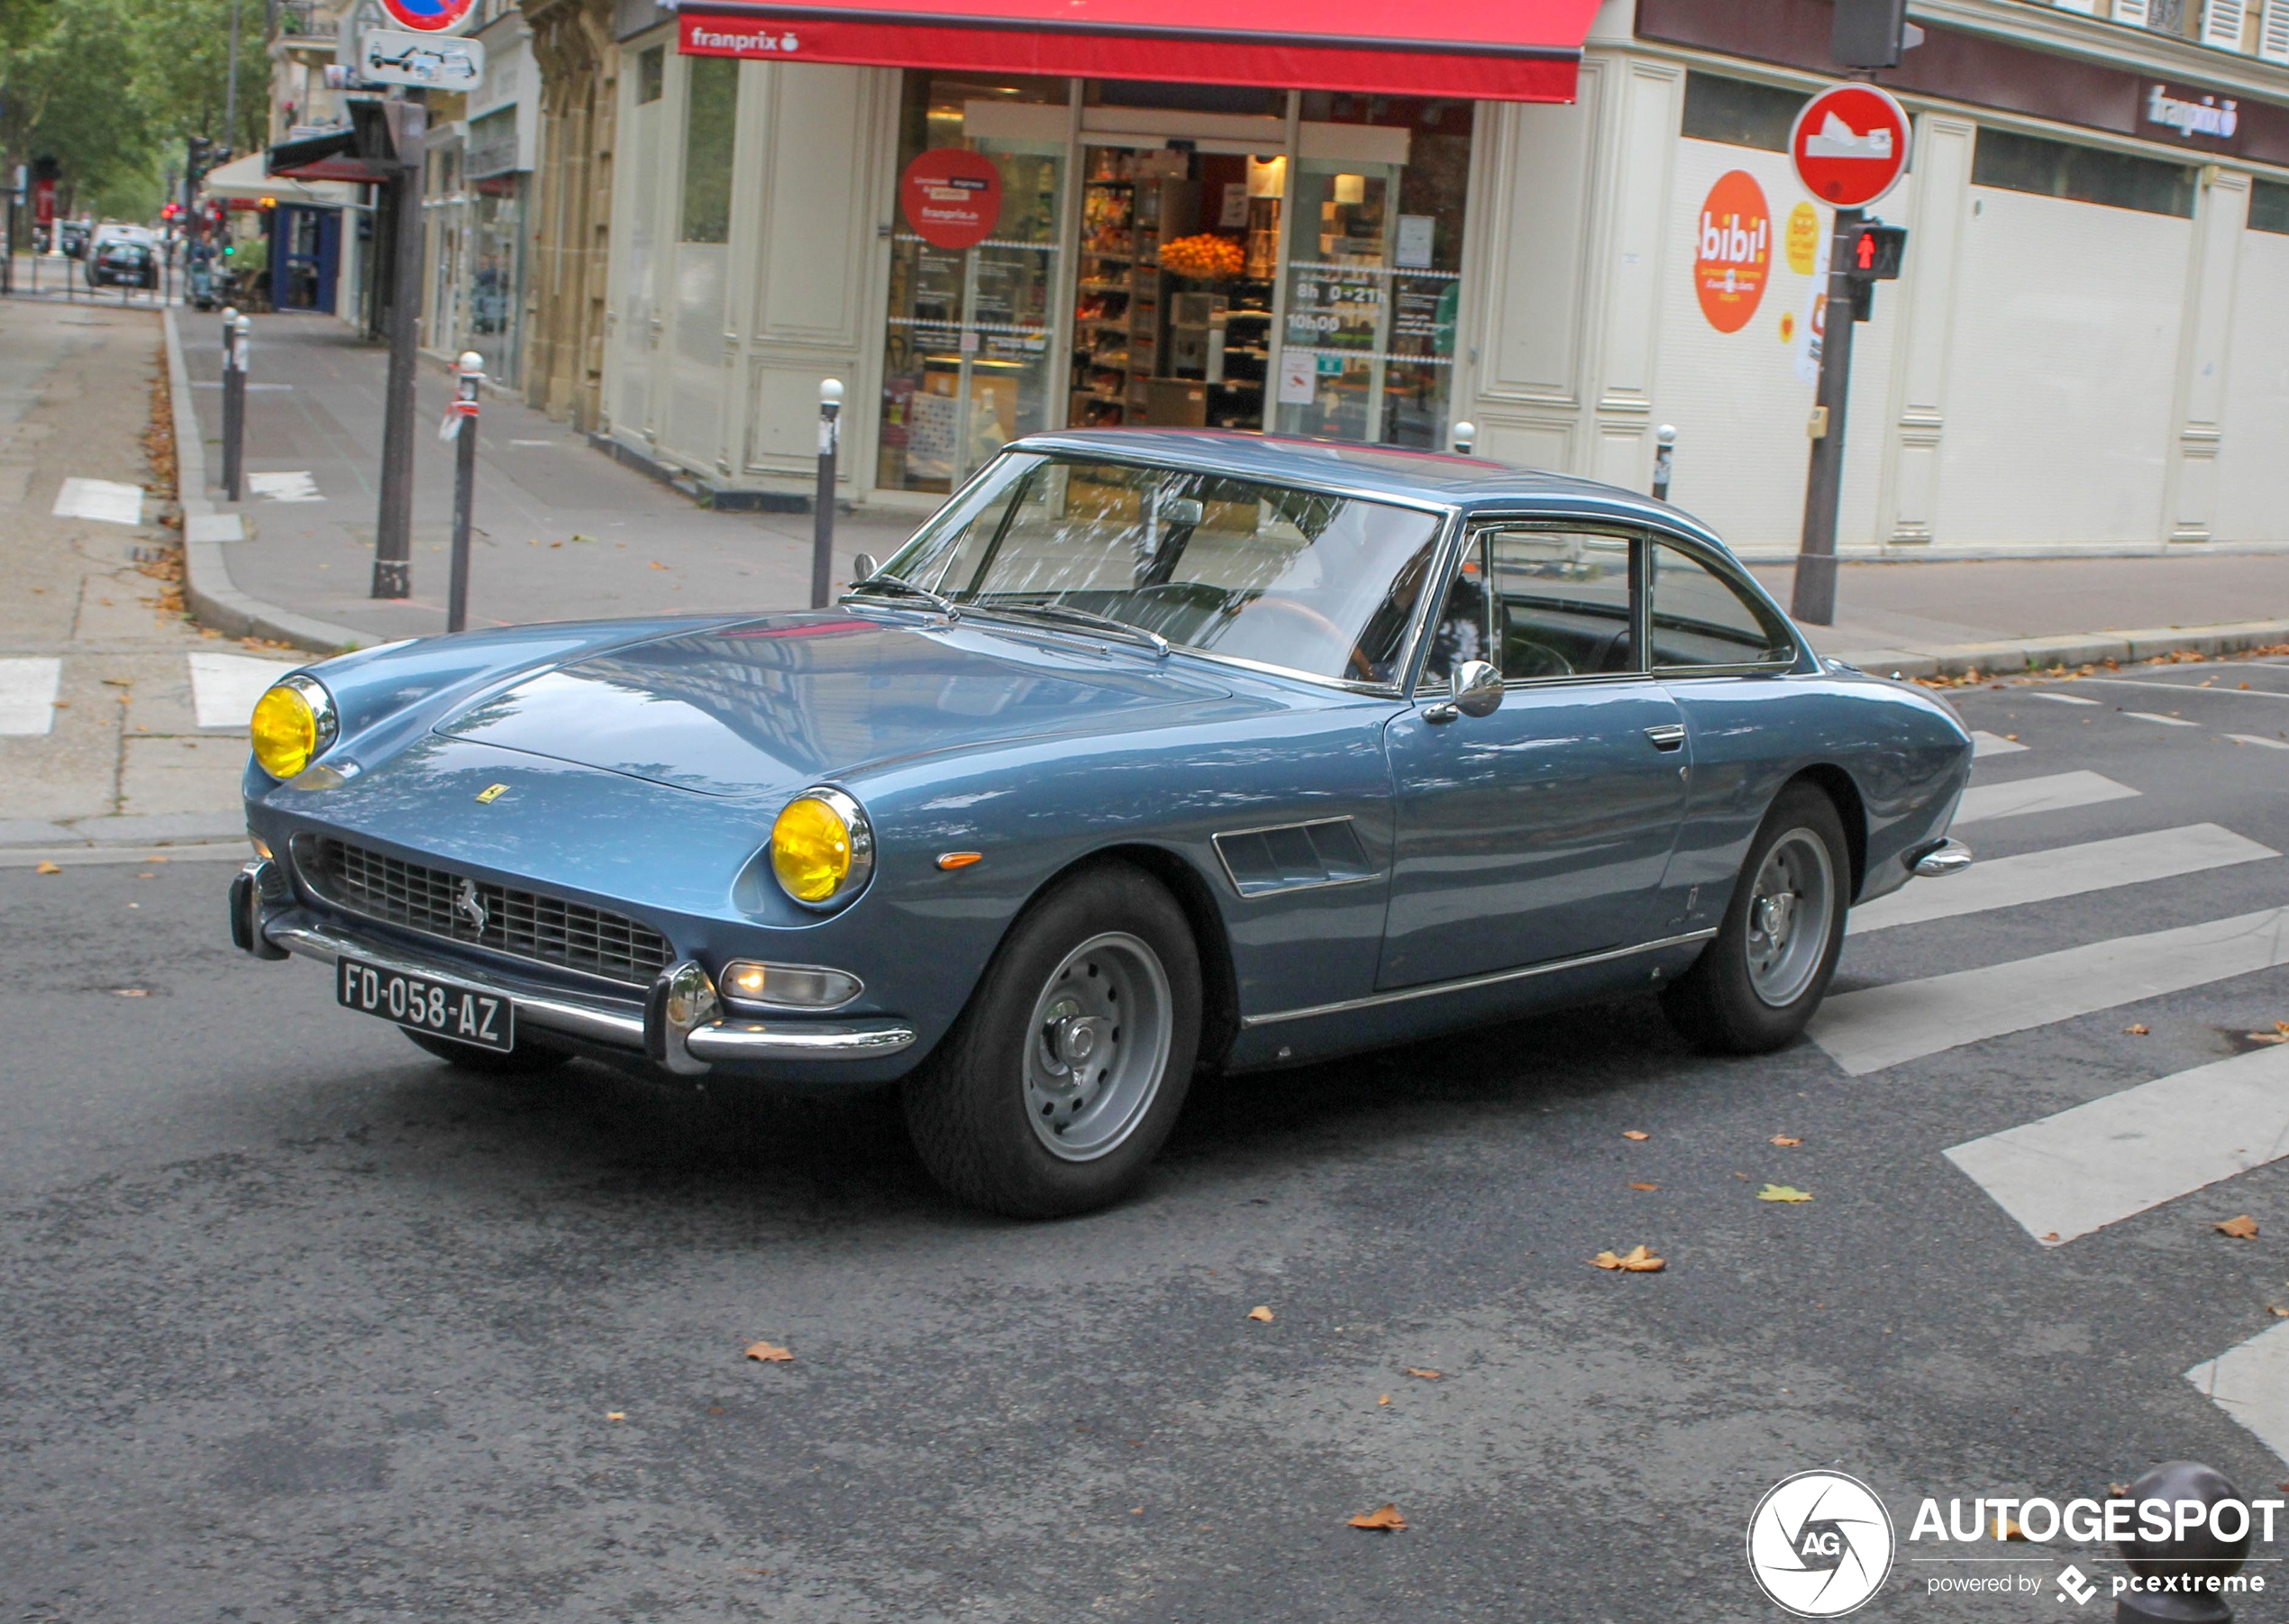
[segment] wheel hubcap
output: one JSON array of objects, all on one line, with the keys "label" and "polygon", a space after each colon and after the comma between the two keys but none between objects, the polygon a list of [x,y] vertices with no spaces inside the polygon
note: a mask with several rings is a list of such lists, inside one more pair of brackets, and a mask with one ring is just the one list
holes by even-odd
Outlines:
[{"label": "wheel hubcap", "polygon": [[1757,871],[1746,919],[1746,956],[1752,989],[1762,1001],[1774,1008],[1784,1007],[1801,996],[1817,974],[1827,948],[1836,900],[1833,867],[1826,844],[1811,829],[1799,828],[1784,833],[1770,848]]},{"label": "wheel hubcap", "polygon": [[1088,940],[1070,953],[1046,982],[1036,1002],[1025,1058],[1025,1098],[1028,1119],[1040,1141],[1061,1160],[1090,1161],[1108,1154],[1126,1140],[1146,1114],[1162,1084],[1172,1036],[1172,1005],[1166,972],[1152,947],[1127,933],[1108,933]]}]

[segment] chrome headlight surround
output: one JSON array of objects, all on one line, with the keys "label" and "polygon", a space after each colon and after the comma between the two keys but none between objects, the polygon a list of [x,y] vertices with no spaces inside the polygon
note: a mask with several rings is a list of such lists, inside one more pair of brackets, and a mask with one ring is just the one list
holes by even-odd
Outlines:
[{"label": "chrome headlight surround", "polygon": [[[797,905],[816,913],[831,912],[845,905],[865,887],[874,862],[874,835],[862,807],[846,792],[827,784],[808,788],[792,798],[777,817],[765,856],[782,893]],[[847,864],[832,890],[816,898],[805,898],[790,886],[779,863],[781,825],[806,802],[820,805],[840,822],[848,848]]]},{"label": "chrome headlight surround", "polygon": [[257,753],[255,760],[266,773],[284,782],[319,761],[338,740],[340,734],[340,712],[331,691],[317,679],[304,672],[293,672],[277,681],[262,696],[280,689],[289,689],[299,697],[309,710],[312,722],[313,740],[308,758],[294,774],[273,775]]}]

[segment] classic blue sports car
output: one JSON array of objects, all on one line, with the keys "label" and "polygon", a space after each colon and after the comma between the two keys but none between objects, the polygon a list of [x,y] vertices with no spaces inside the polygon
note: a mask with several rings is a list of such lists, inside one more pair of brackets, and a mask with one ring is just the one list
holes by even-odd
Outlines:
[{"label": "classic blue sports car", "polygon": [[1942,702],[1818,656],[1712,534],[1682,513],[1610,488],[1464,458],[1208,432],[1037,434],[1012,443],[832,610],[524,626],[374,648],[290,674],[258,707],[244,795],[258,857],[233,883],[234,937],[260,958],[302,953],[333,963],[339,1003],[395,1022],[431,1054],[477,1071],[537,1071],[581,1054],[695,1076],[900,1089],[914,1142],[935,1176],[961,1198],[1012,1215],[1072,1214],[1112,1201],[1141,1178],[1200,1072],[1270,1068],[1649,987],[1689,1039],[1716,1051],[1765,1052],[1797,1036],[1828,988],[1849,906],[1970,861],[1947,832],[1973,744]]}]

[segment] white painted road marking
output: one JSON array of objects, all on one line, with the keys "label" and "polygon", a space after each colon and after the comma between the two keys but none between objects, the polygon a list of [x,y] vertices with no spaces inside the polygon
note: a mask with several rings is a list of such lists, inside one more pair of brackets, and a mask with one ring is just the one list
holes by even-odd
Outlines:
[{"label": "white painted road marking", "polygon": [[2272,749],[2289,750],[2289,741],[2276,738],[2240,734],[2230,734],[2223,735],[2239,744],[2257,745]]},{"label": "white painted road marking", "polygon": [[1974,746],[1974,759],[2024,751],[2029,747],[2025,744],[1984,730],[1974,730],[1971,734]]},{"label": "white painted road marking", "polygon": [[2289,1047],[2268,1047],[2155,1080],[2027,1124],[1949,1148],[1945,1154],[2038,1240],[2060,1245],[2289,1154]]},{"label": "white painted road marking", "polygon": [[1849,992],[1829,998],[1807,1030],[1848,1075],[1863,1075],[1929,1054],[2223,979],[2289,964],[2289,908],[2276,908],[2176,929],[2117,938],[2015,962]]},{"label": "white painted road marking", "polygon": [[2200,725],[2180,717],[2153,713],[2124,711],[2126,716],[2166,725],[2182,726],[2195,726]]},{"label": "white painted road marking", "polygon": [[2067,808],[2138,796],[2141,792],[2087,770],[1966,789],[1952,822],[1955,827],[1974,822]]},{"label": "white painted road marking", "polygon": [[1981,862],[1954,878],[1920,882],[1851,910],[1847,929],[1855,934],[2050,899],[2276,857],[2281,853],[2213,824],[2201,824],[2056,848]]},{"label": "white painted road marking", "polygon": [[2275,1326],[2187,1372],[2186,1378],[2281,1458],[2289,1462],[2289,1324]]},{"label": "white painted road marking", "polygon": [[54,516],[83,518],[133,525],[141,523],[142,488],[135,486],[92,479],[67,478],[62,484],[51,512]]},{"label": "white painted road marking", "polygon": [[186,539],[192,542],[228,543],[244,540],[245,535],[241,515],[228,514],[191,515],[186,516]]},{"label": "white painted road marking", "polygon": [[0,734],[17,735],[48,734],[51,730],[60,675],[60,660],[56,658],[16,658],[0,660]]},{"label": "white painted road marking", "polygon": [[256,495],[278,502],[314,502],[326,499],[317,490],[312,475],[306,470],[281,472],[247,473],[246,484]]},{"label": "white painted road marking", "polygon": [[2066,704],[2085,706],[2097,706],[2100,701],[2066,694],[2042,690],[2034,690],[2027,697]]},{"label": "white painted road marking", "polygon": [[296,668],[294,664],[200,651],[187,655],[197,726],[245,728],[262,693],[280,677]]}]

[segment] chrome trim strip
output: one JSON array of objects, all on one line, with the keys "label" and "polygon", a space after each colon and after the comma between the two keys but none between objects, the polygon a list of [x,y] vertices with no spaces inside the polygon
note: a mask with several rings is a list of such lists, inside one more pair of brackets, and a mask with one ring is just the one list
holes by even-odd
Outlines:
[{"label": "chrome trim strip", "polygon": [[644,1024],[640,1003],[593,1000],[561,991],[537,992],[451,960],[411,953],[396,944],[378,945],[344,931],[288,919],[269,921],[262,929],[265,938],[280,947],[332,964],[346,954],[392,971],[459,982],[514,1001],[519,1021],[640,1053],[644,1048]]},{"label": "chrome trim strip", "polygon": [[1525,967],[1391,990],[1322,1005],[1243,1017],[1242,1029],[1348,1012],[1528,979],[1713,938],[1719,933],[1712,927],[1628,946]]},{"label": "chrome trim strip", "polygon": [[751,1060],[850,1060],[884,1057],[903,1052],[917,1040],[914,1029],[894,1021],[827,1024],[771,1024],[760,1022],[721,1021],[692,1029],[683,1040],[693,1057],[708,1062]]}]

